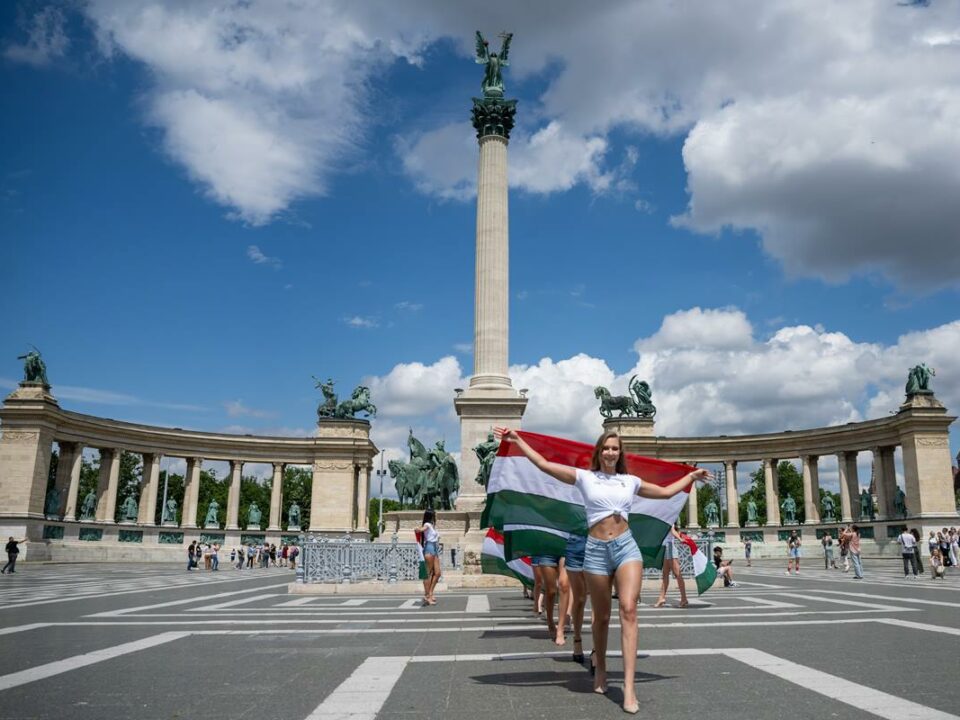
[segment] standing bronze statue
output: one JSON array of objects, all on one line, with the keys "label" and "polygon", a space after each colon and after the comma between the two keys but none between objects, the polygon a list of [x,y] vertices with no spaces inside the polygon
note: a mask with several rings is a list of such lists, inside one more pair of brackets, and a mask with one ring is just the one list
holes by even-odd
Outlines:
[{"label": "standing bronze statue", "polygon": [[915,366],[909,370],[905,389],[905,393],[908,397],[919,394],[932,394],[929,385],[930,378],[936,375],[934,368],[928,368],[924,362]]},{"label": "standing bronze statue", "polygon": [[499,448],[499,444],[495,439],[494,433],[489,432],[486,441],[475,446],[473,450],[479,461],[479,469],[475,481],[479,484],[486,488],[488,484],[492,466],[497,454]]},{"label": "standing bronze statue", "polygon": [[18,359],[24,360],[24,382],[31,383],[38,383],[49,387],[49,382],[47,377],[45,364],[38,349],[35,347],[23,356],[18,356]]},{"label": "standing bronze statue", "polygon": [[459,478],[457,466],[451,455],[446,451],[442,440],[436,442],[435,447],[429,450],[413,435],[411,428],[408,438],[410,461],[406,463],[394,460],[388,462],[391,476],[395,479],[396,489],[401,503],[408,497],[416,507],[449,510],[453,508],[453,499],[459,490]]},{"label": "standing bronze statue", "polygon": [[489,51],[489,44],[483,37],[479,31],[476,31],[476,63],[485,65],[485,73],[481,85],[483,96],[488,97],[502,98],[504,94],[504,86],[502,77],[501,68],[509,65],[508,57],[512,33],[501,32],[499,36],[502,41],[500,53],[493,53]]}]

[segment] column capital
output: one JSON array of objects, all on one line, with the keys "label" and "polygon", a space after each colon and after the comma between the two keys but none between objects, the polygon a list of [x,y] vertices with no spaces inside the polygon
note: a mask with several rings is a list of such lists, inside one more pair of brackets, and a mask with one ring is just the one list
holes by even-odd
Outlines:
[{"label": "column capital", "polygon": [[488,97],[482,98],[473,98],[473,106],[471,116],[472,124],[476,131],[478,140],[482,142],[488,138],[495,137],[506,143],[514,126],[517,100]]},{"label": "column capital", "polygon": [[277,471],[278,469],[282,471],[286,464],[287,463],[281,462],[272,462],[272,464],[274,471]]},{"label": "column capital", "polygon": [[244,463],[244,460],[238,459],[230,459],[229,462],[232,471],[236,467],[242,467]]}]

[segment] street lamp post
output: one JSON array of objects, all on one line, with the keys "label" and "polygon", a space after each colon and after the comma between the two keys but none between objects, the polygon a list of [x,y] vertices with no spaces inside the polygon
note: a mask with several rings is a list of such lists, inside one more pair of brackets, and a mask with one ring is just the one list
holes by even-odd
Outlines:
[{"label": "street lamp post", "polygon": [[380,459],[380,469],[375,471],[379,480],[379,500],[378,523],[377,533],[378,537],[382,534],[384,526],[383,515],[383,486],[384,478],[387,472],[384,468],[384,452],[381,450]]}]

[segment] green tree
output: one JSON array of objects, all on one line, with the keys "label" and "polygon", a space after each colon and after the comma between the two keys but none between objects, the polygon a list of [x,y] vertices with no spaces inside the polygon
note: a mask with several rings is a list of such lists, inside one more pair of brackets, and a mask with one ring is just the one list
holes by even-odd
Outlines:
[{"label": "green tree", "polygon": [[282,527],[289,527],[288,509],[294,502],[299,506],[301,514],[300,523],[300,528],[310,528],[310,514],[312,499],[312,471],[304,467],[289,466],[284,469],[283,488]]},{"label": "green tree", "polygon": [[[783,460],[777,465],[778,477],[778,496],[781,504],[788,494],[796,501],[797,507],[796,517],[801,524],[804,520],[804,508],[802,486],[802,478],[795,465],[789,461]],[[741,495],[739,513],[741,526],[746,525],[747,511],[747,503],[751,498],[756,505],[758,521],[763,522],[767,515],[763,465],[750,475],[751,481],[751,488]]]},{"label": "green tree", "polygon": [[142,474],[142,455],[121,451],[117,496],[115,510],[115,521],[119,522],[122,514],[121,508],[126,499],[131,496],[139,503]]}]

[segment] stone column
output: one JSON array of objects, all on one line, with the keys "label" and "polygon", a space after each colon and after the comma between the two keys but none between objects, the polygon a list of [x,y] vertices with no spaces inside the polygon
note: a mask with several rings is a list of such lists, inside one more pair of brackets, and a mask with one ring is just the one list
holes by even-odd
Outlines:
[{"label": "stone column", "polygon": [[230,484],[228,490],[228,495],[225,530],[239,530],[239,508],[243,461],[241,460],[230,460]]},{"label": "stone column", "polygon": [[369,530],[369,504],[370,493],[372,464],[367,462],[360,465],[360,490],[359,503],[360,509],[358,526],[361,531],[365,531]]},{"label": "stone column", "polygon": [[739,503],[737,485],[737,461],[726,461],[725,464],[726,501],[728,510],[727,527],[735,529],[740,527],[739,518]]},{"label": "stone column", "polygon": [[[59,448],[59,455],[54,488],[58,491],[58,506],[55,514],[59,517],[63,517],[65,513],[65,508],[68,498],[70,480],[71,476],[72,460],[77,451],[77,444],[70,442],[58,442]],[[46,503],[43,511],[46,513]]]},{"label": "stone column", "polygon": [[159,485],[159,478],[162,455],[155,453],[143,453],[143,477],[142,490],[139,501],[138,524],[152,526],[156,525],[156,510]]},{"label": "stone column", "polygon": [[851,453],[841,451],[836,453],[839,479],[839,490],[841,506],[841,522],[845,523],[849,523],[853,521],[852,509],[856,492],[851,489],[849,478],[849,456]]},{"label": "stone column", "polygon": [[181,527],[186,528],[198,528],[197,519],[200,484],[200,472],[203,459],[195,457],[188,457],[186,470],[182,520]]},{"label": "stone column", "polygon": [[861,520],[860,505],[860,498],[859,473],[857,461],[859,451],[847,452],[847,481],[851,498],[851,510],[852,520]]},{"label": "stone column", "polygon": [[781,525],[778,491],[778,471],[777,467],[778,463],[778,459],[763,459],[764,480],[766,507],[766,524],[769,526],[777,526]]},{"label": "stone column", "polygon": [[698,501],[697,486],[695,482],[691,487],[688,496],[687,511],[688,509],[688,517],[687,528],[700,528],[698,517]]},{"label": "stone column", "polygon": [[282,491],[282,487],[284,468],[284,463],[273,463],[273,471],[271,493],[271,499],[268,531],[281,531],[281,514],[283,498]]},{"label": "stone column", "polygon": [[83,446],[77,443],[74,452],[70,458],[70,464],[66,471],[69,473],[69,478],[64,515],[64,521],[77,521],[78,499],[79,487],[83,456]]},{"label": "stone column", "polygon": [[812,455],[801,455],[805,519],[803,524],[818,524],[820,520],[818,456]]},{"label": "stone column", "polygon": [[888,496],[888,489],[885,482],[885,468],[887,457],[884,448],[878,447],[872,448],[874,467],[874,475],[877,506],[876,520],[887,520],[890,516],[888,509],[891,500]]},{"label": "stone column", "polygon": [[527,402],[512,386],[508,373],[509,303],[509,245],[507,147],[514,120],[516,101],[499,98],[474,98],[473,121],[479,144],[476,240],[474,352],[474,371],[467,388],[453,400],[461,425],[461,458],[460,463],[461,493],[456,500],[457,510],[477,511],[482,508],[485,497],[484,489],[474,481],[480,465],[472,449],[485,440],[494,426],[518,427]]},{"label": "stone column", "polygon": [[100,453],[100,471],[98,483],[98,500],[96,512],[96,521],[102,523],[115,523],[115,512],[118,487],[121,451],[117,448],[101,448]]},{"label": "stone column", "polygon": [[881,453],[883,456],[883,475],[877,479],[883,483],[886,502],[886,507],[884,511],[888,519],[898,517],[895,511],[895,501],[897,489],[896,480],[895,455],[895,448],[891,446],[881,448]]}]

